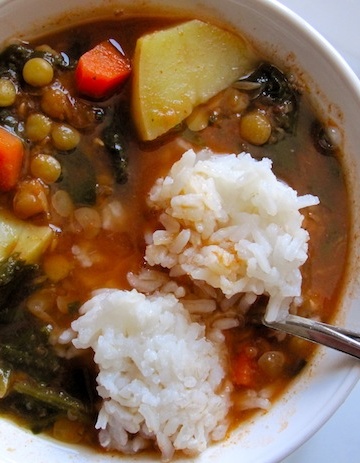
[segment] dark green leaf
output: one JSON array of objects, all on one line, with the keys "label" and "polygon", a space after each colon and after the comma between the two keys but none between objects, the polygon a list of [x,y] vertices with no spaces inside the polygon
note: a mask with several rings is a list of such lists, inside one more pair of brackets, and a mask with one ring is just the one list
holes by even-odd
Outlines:
[{"label": "dark green leaf", "polygon": [[116,111],[110,125],[109,125],[103,130],[102,137],[105,147],[110,156],[111,162],[114,172],[115,179],[117,183],[122,184],[126,183],[128,179],[128,160],[126,139],[124,133],[125,122],[124,117],[120,115],[120,111]]},{"label": "dark green leaf", "polygon": [[62,171],[60,180],[56,184],[56,188],[64,190],[68,193],[76,206],[90,206],[95,204],[96,200],[96,177],[94,168],[89,158],[78,149],[68,153],[57,153],[56,156],[61,165]]},{"label": "dark green leaf", "polygon": [[33,291],[36,286],[36,278],[38,275],[38,266],[27,264],[23,261],[19,259],[17,255],[12,255],[7,259],[0,262],[0,323],[8,323],[16,317],[18,308],[22,301]]}]

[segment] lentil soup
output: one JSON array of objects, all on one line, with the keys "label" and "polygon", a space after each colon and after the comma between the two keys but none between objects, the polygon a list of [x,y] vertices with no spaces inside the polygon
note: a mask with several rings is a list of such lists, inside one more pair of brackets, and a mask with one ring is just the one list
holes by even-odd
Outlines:
[{"label": "lentil soup", "polygon": [[[195,106],[190,115],[151,141],[139,133],[132,100],[133,85],[132,64],[138,39],[147,34],[185,23],[189,18],[131,17],[77,25],[30,42],[14,41],[3,49],[0,55],[0,129],[10,136],[6,152],[12,151],[17,163],[11,163],[0,145],[0,212],[4,226],[0,231],[1,298],[0,307],[0,411],[36,432],[46,432],[62,441],[94,445],[96,413],[100,402],[96,388],[97,367],[89,350],[74,353],[74,346],[64,341],[64,335],[79,315],[79,308],[98,290],[104,288],[131,290],[134,285],[129,275],[137,275],[149,267],[144,258],[148,235],[160,227],[159,216],[148,204],[149,192],[159,177],[163,177],[188,149],[200,150],[206,147],[217,153],[250,153],[255,159],[270,158],[275,175],[300,193],[319,197],[320,205],[304,210],[304,226],[310,234],[308,259],[302,268],[302,295],[294,308],[300,315],[326,321],[331,320],[340,294],[346,261],[349,216],[346,185],[340,161],[341,155],[308,99],[305,90],[292,78],[251,50],[251,68],[225,88]],[[281,336],[255,322],[253,316],[267,305],[267,294],[256,297],[245,313],[230,298],[227,303],[236,313],[237,326],[224,330],[224,341],[228,353],[227,378],[232,387],[231,427],[240,426],[257,407],[244,407],[250,390],[272,402],[304,367],[315,349],[307,342],[287,336]],[[121,80],[114,88],[96,86],[79,71],[81,58],[104,42],[112,44],[122,59]],[[201,299],[204,295],[190,276],[182,275],[173,279]],[[211,322],[202,315],[195,318],[206,326]],[[156,269],[168,278],[168,270]],[[221,306],[217,293],[214,299]]]}]

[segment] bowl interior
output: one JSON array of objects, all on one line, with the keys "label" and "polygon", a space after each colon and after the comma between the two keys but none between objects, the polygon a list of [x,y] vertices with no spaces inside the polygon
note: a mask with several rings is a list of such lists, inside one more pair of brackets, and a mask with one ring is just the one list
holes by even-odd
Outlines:
[{"label": "bowl interior", "polygon": [[[359,303],[359,283],[356,278],[360,253],[358,238],[360,229],[358,205],[355,199],[360,196],[360,182],[356,181],[360,176],[360,159],[357,155],[358,116],[360,109],[360,85],[356,77],[337,53],[306,23],[275,1],[263,0],[210,0],[205,1],[183,0],[180,9],[195,15],[199,14],[223,22],[243,33],[253,42],[272,60],[297,73],[306,84],[321,112],[341,128],[345,169],[348,175],[350,200],[352,205],[352,238],[346,286],[342,301],[342,305],[336,320],[340,324],[360,328],[360,317],[357,307]],[[350,358],[333,351],[320,349],[313,361],[299,377],[287,394],[273,406],[270,412],[260,415],[244,426],[236,430],[226,442],[210,448],[195,461],[201,462],[218,461],[226,462],[239,461],[262,463],[277,462],[284,458],[309,437],[325,422],[344,400],[360,376],[360,366]],[[51,27],[58,24],[59,16],[62,24],[81,17],[81,11],[86,8],[93,16],[106,9],[120,8],[127,3],[106,2],[106,6],[100,1],[77,0],[75,11],[72,0],[64,0],[55,3],[44,0],[2,0],[0,4],[0,16],[1,20],[0,41],[12,36],[16,36],[43,33],[45,25]],[[0,453],[5,463],[17,463],[25,460],[29,463],[46,463],[51,455],[51,463],[90,463],[114,461],[113,456],[94,454],[88,450],[62,445],[41,437],[37,437],[15,426],[4,420],[0,420]],[[130,2],[134,11],[139,10],[143,13],[156,7],[179,9],[179,2],[175,0],[156,0],[136,1]],[[146,461],[142,457],[122,457],[120,461]]]}]

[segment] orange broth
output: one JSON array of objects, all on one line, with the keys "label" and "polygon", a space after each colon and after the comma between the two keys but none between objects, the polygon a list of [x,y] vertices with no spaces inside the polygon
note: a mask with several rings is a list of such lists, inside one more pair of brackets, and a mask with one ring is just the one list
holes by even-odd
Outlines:
[{"label": "orange broth", "polygon": [[[334,314],[340,294],[346,261],[349,215],[346,186],[338,150],[324,156],[314,147],[312,129],[317,117],[306,96],[298,94],[299,105],[296,131],[287,134],[277,143],[254,146],[242,138],[239,131],[239,114],[234,113],[219,119],[198,133],[190,133],[185,124],[158,140],[146,143],[139,141],[129,115],[130,80],[120,92],[104,102],[88,101],[77,94],[74,84],[73,71],[65,69],[56,72],[51,88],[57,88],[75,102],[64,118],[70,126],[74,120],[87,119],[93,108],[98,108],[101,118],[76,127],[82,137],[77,148],[95,165],[96,183],[96,203],[90,206],[100,213],[103,207],[113,200],[121,203],[126,216],[126,227],[119,225],[107,230],[101,229],[93,235],[91,226],[86,232],[68,215],[63,217],[53,208],[52,197],[61,187],[58,182],[45,187],[49,208],[47,213],[37,214],[24,219],[37,224],[50,224],[55,231],[56,237],[43,256],[39,267],[50,265],[58,258],[68,266],[68,271],[57,281],[45,273],[41,287],[30,298],[46,298],[43,312],[35,315],[41,323],[52,324],[52,335],[67,329],[77,316],[80,305],[89,299],[94,290],[105,287],[131,289],[126,277],[128,272],[138,273],[144,266],[145,232],[154,230],[158,225],[156,215],[150,211],[146,203],[148,192],[158,177],[165,175],[171,166],[185,151],[184,146],[197,148],[207,146],[217,152],[233,153],[250,152],[255,158],[268,157],[273,160],[273,168],[276,175],[302,194],[314,194],[320,198],[320,205],[305,212],[305,225],[310,234],[309,258],[303,269],[303,303],[299,310],[301,315],[318,317],[323,321],[329,321]],[[234,402],[250,387],[256,390],[272,389],[274,397],[286,388],[304,366],[312,353],[314,346],[287,336],[284,340],[275,336],[269,330],[248,322],[245,326],[229,330],[226,339],[230,354],[229,377],[234,378],[234,364],[241,355],[245,355],[251,370],[256,370],[248,384],[243,378],[235,385]],[[137,18],[83,24],[37,39],[30,47],[45,44],[75,60],[84,52],[103,40],[114,38],[120,43],[127,56],[131,58],[137,38],[146,32],[172,24],[174,20],[163,18]],[[128,159],[128,181],[122,185],[114,181],[111,162],[101,140],[103,130],[109,123],[115,110],[124,112],[126,121],[126,148]],[[42,89],[33,92],[26,84],[19,87],[15,105],[10,109],[23,125],[31,113],[42,112]],[[38,142],[28,141],[25,134],[26,158],[20,183],[34,178],[30,168],[32,157],[41,152],[52,153],[54,149],[50,137]],[[285,363],[279,374],[266,374],[259,369],[257,361],[267,351],[281,352],[285,357]],[[13,209],[14,190],[0,195],[0,203],[3,208]],[[231,413],[234,425],[239,426],[250,414],[240,411],[235,406]],[[90,369],[90,378],[95,376],[96,370],[91,360],[86,356],[76,360],[80,367]],[[74,250],[80,250],[92,264],[86,265]],[[50,433],[59,426],[60,418],[45,429]],[[66,440],[72,440],[67,437],[57,431],[54,436]],[[86,442],[86,438],[80,436],[77,442]],[[54,122],[60,122],[57,118],[47,114]],[[78,100],[85,105],[85,109],[77,105]],[[75,209],[84,205],[74,204]]]}]

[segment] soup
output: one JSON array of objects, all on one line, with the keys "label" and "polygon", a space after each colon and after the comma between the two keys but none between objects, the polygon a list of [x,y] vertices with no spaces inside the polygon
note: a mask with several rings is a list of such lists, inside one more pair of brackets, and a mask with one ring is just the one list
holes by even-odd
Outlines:
[{"label": "soup", "polygon": [[[119,19],[80,24],[28,43],[16,41],[5,47],[0,56],[1,191],[1,232],[2,299],[0,309],[0,407],[3,414],[17,419],[35,432],[47,432],[61,441],[91,444],[100,439],[97,447],[129,453],[150,448],[170,459],[176,450],[195,455],[212,442],[223,439],[234,426],[239,426],[256,410],[266,410],[306,364],[314,348],[306,342],[273,332],[259,324],[259,317],[269,305],[276,314],[285,310],[329,322],[340,294],[346,260],[348,217],[346,186],[341,167],[341,153],[331,137],[337,128],[323,126],[300,84],[260,56],[245,41],[222,29],[186,18],[126,17]],[[206,61],[197,73],[193,59],[180,54],[177,70],[163,62],[179,53],[176,37],[194,37],[194,30],[212,43],[221,39],[227,46],[218,53],[239,73],[234,77],[222,64],[216,66],[194,45],[194,57]],[[163,74],[171,77],[170,94],[187,81],[166,107],[160,97],[165,85],[149,92]],[[120,67],[114,79],[103,71],[114,56]],[[160,54],[153,44],[166,43],[170,53]],[[190,84],[196,77],[198,88],[193,92]],[[230,82],[221,88],[223,73]],[[139,70],[146,69],[146,86]],[[146,56],[153,56],[147,68]],[[273,255],[280,255],[280,265]]]}]

